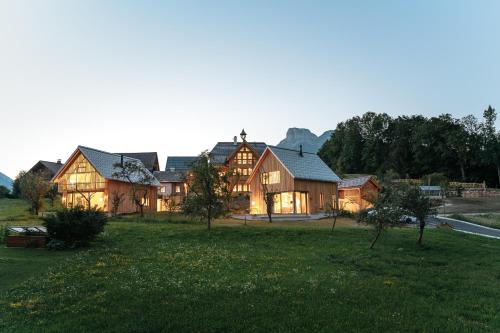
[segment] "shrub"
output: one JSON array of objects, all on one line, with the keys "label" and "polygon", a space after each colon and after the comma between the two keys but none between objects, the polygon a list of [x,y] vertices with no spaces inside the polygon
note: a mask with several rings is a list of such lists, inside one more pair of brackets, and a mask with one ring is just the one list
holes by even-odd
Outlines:
[{"label": "shrub", "polygon": [[49,248],[56,249],[63,247],[75,248],[81,246],[87,246],[89,242],[95,239],[98,234],[102,232],[107,221],[106,215],[98,209],[94,208],[86,209],[80,206],[67,209],[66,208],[56,212],[55,214],[44,217],[44,225],[47,229],[48,237],[50,239],[49,243],[55,240],[63,242],[63,245],[54,242]]}]

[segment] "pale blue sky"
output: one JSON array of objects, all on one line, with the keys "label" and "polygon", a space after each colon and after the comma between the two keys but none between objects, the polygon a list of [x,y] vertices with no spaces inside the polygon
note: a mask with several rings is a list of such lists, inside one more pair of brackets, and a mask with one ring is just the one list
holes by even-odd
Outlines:
[{"label": "pale blue sky", "polygon": [[489,103],[500,109],[500,27],[497,16],[500,11],[500,1],[208,1],[44,1],[0,0],[0,170],[13,178],[19,170],[29,168],[39,159],[54,160],[68,157],[78,144],[114,151],[159,151],[162,166],[167,155],[194,155],[222,140],[229,141],[245,127],[249,139],[275,144],[283,138],[288,127],[307,127],[318,134],[335,127],[338,122],[367,111],[386,112],[392,115],[421,114],[428,116],[450,113],[457,117],[472,113],[479,117]]}]

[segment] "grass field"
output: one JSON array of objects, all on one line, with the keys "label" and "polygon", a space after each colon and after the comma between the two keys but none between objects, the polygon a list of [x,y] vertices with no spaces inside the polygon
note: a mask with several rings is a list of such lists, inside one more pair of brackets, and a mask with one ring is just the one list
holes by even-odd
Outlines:
[{"label": "grass field", "polygon": [[452,218],[458,219],[460,220],[478,224],[492,228],[499,229],[500,229],[500,214],[490,213],[486,214],[471,215],[461,214],[453,214],[449,216]]},{"label": "grass field", "polygon": [[332,234],[327,224],[314,227],[299,223],[271,227],[263,223],[244,226],[219,221],[209,235],[204,225],[176,220],[170,223],[162,222],[161,217],[150,218],[150,223],[138,223],[133,216],[111,222],[102,236],[88,250],[53,252],[43,250],[13,249],[0,248],[0,332],[235,332],[496,332],[500,331],[500,241],[439,229],[429,230],[424,237],[425,247],[416,248],[416,229],[396,229],[384,234],[374,250],[368,249],[372,234],[367,228],[353,228],[345,221]]}]

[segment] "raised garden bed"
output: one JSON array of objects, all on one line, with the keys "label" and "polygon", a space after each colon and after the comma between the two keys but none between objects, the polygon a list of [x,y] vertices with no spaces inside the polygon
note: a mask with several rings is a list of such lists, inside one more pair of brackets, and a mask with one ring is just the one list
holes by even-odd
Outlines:
[{"label": "raised garden bed", "polygon": [[7,229],[6,242],[7,247],[31,247],[36,248],[45,247],[47,235],[46,227],[36,226],[34,227],[10,227]]}]

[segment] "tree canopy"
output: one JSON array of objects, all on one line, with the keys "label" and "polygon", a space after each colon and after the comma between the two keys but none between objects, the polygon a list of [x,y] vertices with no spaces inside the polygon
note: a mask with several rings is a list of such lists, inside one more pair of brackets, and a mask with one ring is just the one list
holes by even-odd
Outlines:
[{"label": "tree canopy", "polygon": [[498,186],[500,182],[500,134],[495,127],[496,111],[491,106],[485,111],[482,122],[472,115],[457,119],[448,114],[427,118],[419,115],[392,117],[384,113],[366,112],[362,117],[357,116],[338,124],[330,139],[324,144],[319,153],[320,157],[333,169],[340,174],[355,173],[382,174],[390,170],[402,178],[417,178],[434,173],[440,173],[453,180],[480,182],[486,181],[489,186]]}]

